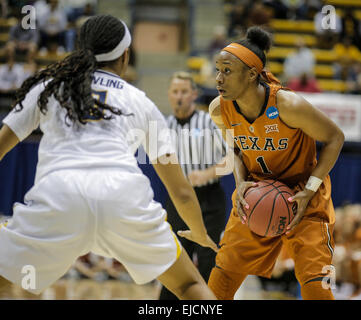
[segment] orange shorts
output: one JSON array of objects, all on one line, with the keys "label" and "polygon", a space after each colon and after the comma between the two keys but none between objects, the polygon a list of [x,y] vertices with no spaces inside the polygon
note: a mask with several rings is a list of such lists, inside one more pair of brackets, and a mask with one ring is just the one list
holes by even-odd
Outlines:
[{"label": "orange shorts", "polygon": [[243,274],[252,274],[270,278],[277,258],[284,244],[287,251],[295,263],[295,274],[301,286],[311,280],[321,279],[325,275],[329,274],[332,262],[334,243],[333,237],[334,219],[334,215],[329,186],[322,184],[320,188],[308,205],[305,215],[299,223],[290,234],[272,238],[259,236],[251,232],[246,224],[242,224],[240,218],[233,207],[225,231],[224,235],[220,243],[221,247],[216,258],[216,265],[221,268],[227,271]]}]

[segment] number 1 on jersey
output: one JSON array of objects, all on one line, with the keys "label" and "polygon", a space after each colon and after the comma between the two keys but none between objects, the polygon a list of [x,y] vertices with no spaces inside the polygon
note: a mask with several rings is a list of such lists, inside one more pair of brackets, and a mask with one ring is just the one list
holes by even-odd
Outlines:
[{"label": "number 1 on jersey", "polygon": [[268,168],[266,164],[263,156],[260,156],[256,158],[256,160],[260,166],[264,174],[272,174],[272,173]]}]

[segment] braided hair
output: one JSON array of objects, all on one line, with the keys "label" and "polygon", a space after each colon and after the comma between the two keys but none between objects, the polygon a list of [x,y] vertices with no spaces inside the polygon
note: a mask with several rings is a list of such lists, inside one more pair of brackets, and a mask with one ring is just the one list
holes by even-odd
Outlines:
[{"label": "braided hair", "polygon": [[[16,111],[21,111],[23,107],[22,103],[30,89],[41,82],[46,83],[45,88],[39,96],[37,103],[40,110],[44,115],[47,111],[47,106],[49,98],[53,95],[62,107],[66,109],[65,121],[68,125],[68,119],[72,122],[78,121],[83,124],[87,123],[84,119],[87,115],[92,114],[98,119],[103,119],[108,120],[114,117],[112,114],[119,115],[123,114],[121,110],[104,103],[93,98],[91,87],[93,73],[97,68],[116,61],[104,62],[100,64],[96,61],[95,55],[109,52],[115,48],[123,38],[125,34],[125,29],[120,20],[110,15],[98,15],[90,18],[83,24],[79,32],[77,42],[77,49],[71,54],[61,61],[51,64],[46,68],[24,81],[20,89],[16,92],[14,105]],[[106,115],[104,110],[109,110],[111,114]]]}]

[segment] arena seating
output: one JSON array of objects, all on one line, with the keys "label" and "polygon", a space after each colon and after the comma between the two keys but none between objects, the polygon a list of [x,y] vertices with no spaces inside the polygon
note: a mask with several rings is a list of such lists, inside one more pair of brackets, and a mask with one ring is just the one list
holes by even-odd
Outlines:
[{"label": "arena seating", "polygon": [[[281,77],[283,73],[283,64],[287,56],[288,56],[296,50],[296,42],[300,37],[312,51],[316,61],[316,65],[314,69],[314,74],[318,82],[320,87],[323,91],[338,92],[345,92],[347,87],[345,82],[338,80],[334,80],[334,70],[333,65],[337,58],[336,53],[332,50],[319,49],[317,46],[317,38],[315,34],[315,30],[314,21],[310,20],[292,20],[272,19],[269,26],[273,33],[273,45],[267,56],[268,60],[267,68],[278,77]],[[352,7],[356,18],[361,20],[361,0],[330,0],[325,3],[335,6],[337,14],[342,17],[345,11],[348,7]],[[208,57],[204,55],[188,57],[187,65],[189,70],[194,73],[196,81],[202,86],[206,80],[201,73],[202,68],[207,62]],[[226,15],[230,13],[232,5],[226,1],[224,8]]]}]

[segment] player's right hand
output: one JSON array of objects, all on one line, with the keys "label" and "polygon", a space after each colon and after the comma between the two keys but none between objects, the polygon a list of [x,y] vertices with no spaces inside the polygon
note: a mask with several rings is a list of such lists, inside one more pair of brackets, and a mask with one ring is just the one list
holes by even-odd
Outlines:
[{"label": "player's right hand", "polygon": [[237,212],[241,219],[241,221],[244,225],[247,221],[247,215],[244,213],[243,208],[249,209],[249,206],[244,198],[244,195],[249,188],[258,186],[257,182],[251,181],[244,181],[240,183],[237,186],[236,200]]}]

